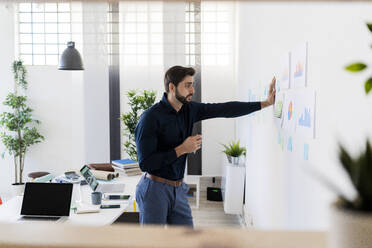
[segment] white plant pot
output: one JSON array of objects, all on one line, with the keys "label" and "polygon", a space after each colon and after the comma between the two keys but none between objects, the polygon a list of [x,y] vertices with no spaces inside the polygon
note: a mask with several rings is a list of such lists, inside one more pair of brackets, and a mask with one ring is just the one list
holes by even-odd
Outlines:
[{"label": "white plant pot", "polygon": [[22,184],[12,184],[11,186],[12,192],[12,196],[22,196],[24,193],[25,185],[24,183]]},{"label": "white plant pot", "polygon": [[329,239],[329,248],[372,248],[372,213],[365,213],[352,210],[341,207],[338,203],[332,204],[330,216],[331,216]]}]

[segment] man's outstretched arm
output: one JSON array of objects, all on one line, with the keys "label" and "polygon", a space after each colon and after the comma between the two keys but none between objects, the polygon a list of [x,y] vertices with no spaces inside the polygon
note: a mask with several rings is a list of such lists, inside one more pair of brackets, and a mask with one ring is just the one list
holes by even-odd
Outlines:
[{"label": "man's outstretched arm", "polygon": [[232,118],[246,115],[272,105],[275,101],[275,83],[276,81],[274,77],[270,85],[268,98],[264,101],[260,102],[244,102],[234,101],[222,103],[207,103],[203,104],[203,103],[192,102],[193,109],[195,118],[195,122],[202,120],[213,118],[220,118],[218,117],[227,118]]}]

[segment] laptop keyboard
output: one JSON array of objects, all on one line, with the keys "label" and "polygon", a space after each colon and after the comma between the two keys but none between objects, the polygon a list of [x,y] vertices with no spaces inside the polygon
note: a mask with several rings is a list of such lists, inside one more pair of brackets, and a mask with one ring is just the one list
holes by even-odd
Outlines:
[{"label": "laptop keyboard", "polygon": [[51,222],[56,221],[60,219],[60,217],[36,217],[26,216],[22,216],[22,217],[17,220],[20,221],[53,221]]}]

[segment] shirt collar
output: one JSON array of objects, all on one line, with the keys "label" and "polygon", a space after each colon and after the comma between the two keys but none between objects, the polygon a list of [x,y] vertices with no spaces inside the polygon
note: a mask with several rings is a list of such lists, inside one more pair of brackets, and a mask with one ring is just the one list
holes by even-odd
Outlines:
[{"label": "shirt collar", "polygon": [[168,93],[164,92],[163,96],[160,102],[170,111],[173,111],[174,113],[178,113],[177,112],[170,104],[167,98],[167,94]]}]

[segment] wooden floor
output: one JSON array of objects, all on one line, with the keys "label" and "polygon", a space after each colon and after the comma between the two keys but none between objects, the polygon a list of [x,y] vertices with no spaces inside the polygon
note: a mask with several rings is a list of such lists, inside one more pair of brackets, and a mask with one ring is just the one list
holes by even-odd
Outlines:
[{"label": "wooden floor", "polygon": [[[223,206],[223,202],[208,201],[206,198],[206,192],[201,191],[200,196],[200,205],[199,209],[192,208],[192,213],[194,220],[194,228],[203,227],[242,227],[244,226],[239,215],[229,215],[224,213]],[[191,206],[195,205],[195,197],[193,198],[189,198],[189,202]]]}]

